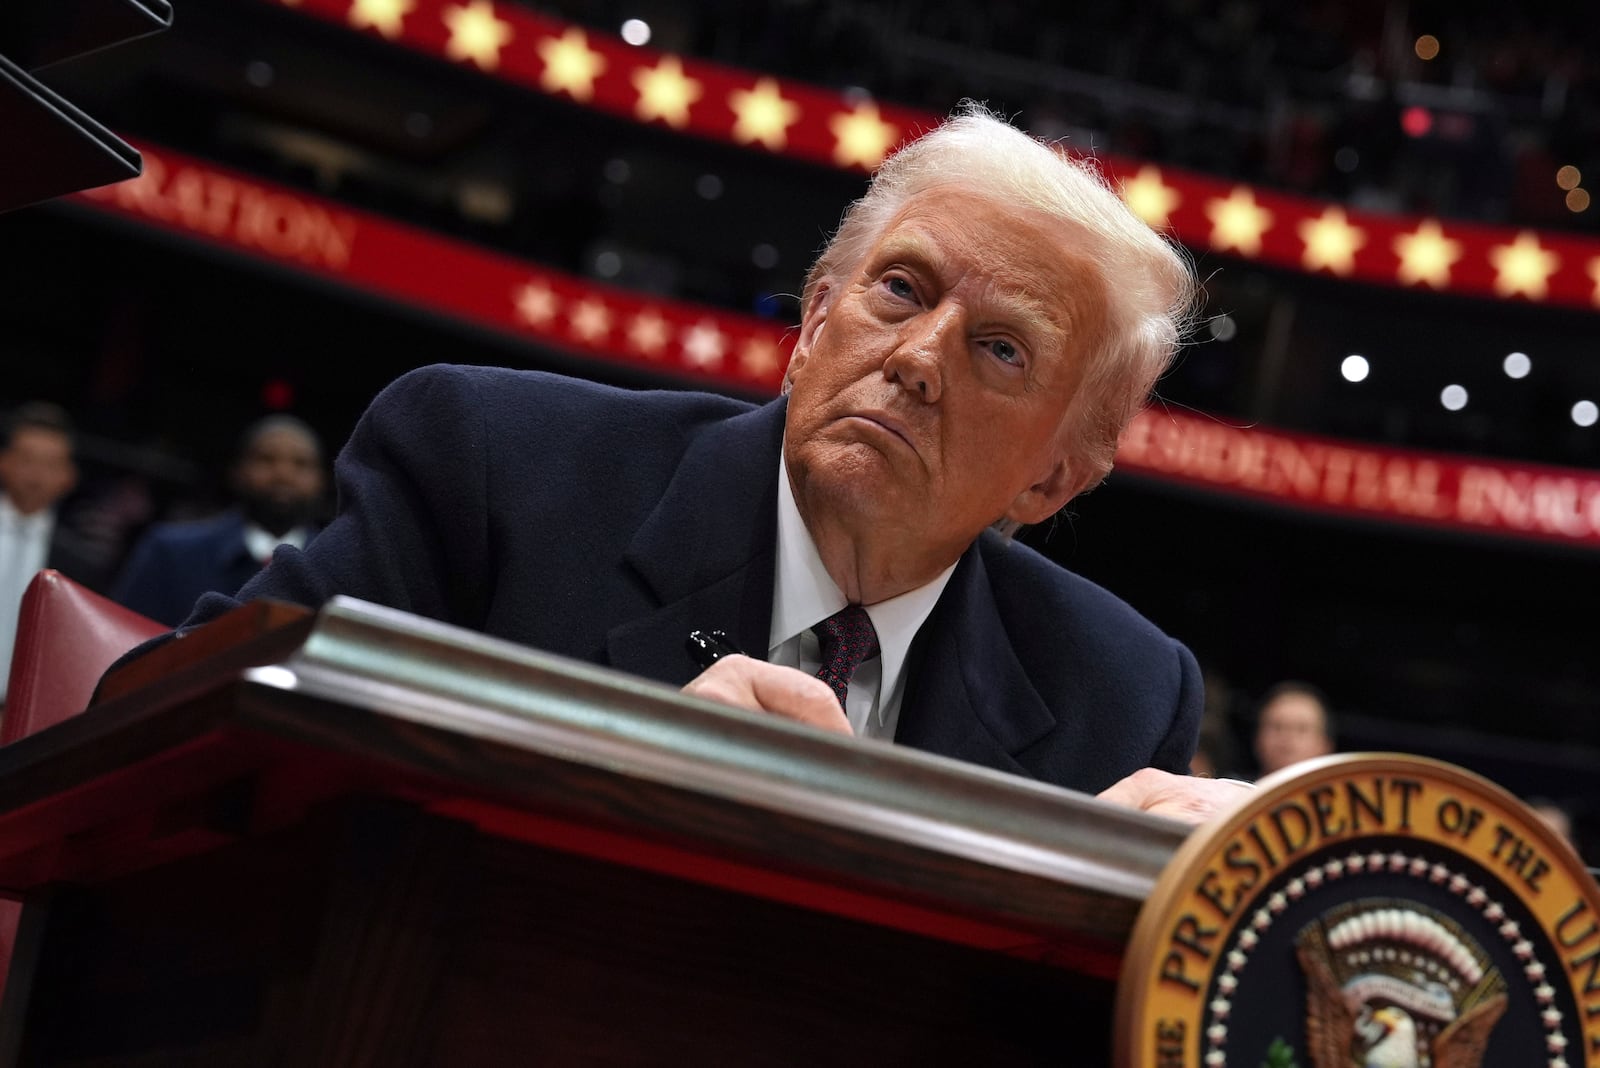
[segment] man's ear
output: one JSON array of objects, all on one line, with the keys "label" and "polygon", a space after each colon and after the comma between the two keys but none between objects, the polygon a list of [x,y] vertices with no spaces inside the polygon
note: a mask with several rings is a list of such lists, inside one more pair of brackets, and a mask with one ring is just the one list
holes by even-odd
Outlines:
[{"label": "man's ear", "polygon": [[1070,459],[1062,453],[1041,478],[1026,489],[1014,499],[1004,518],[1026,526],[1040,523],[1054,515],[1082,489],[1082,480]]},{"label": "man's ear", "polygon": [[791,386],[793,375],[803,367],[823,329],[830,305],[831,288],[828,282],[821,282],[814,289],[802,312],[799,334],[792,352],[784,377],[784,392]]}]

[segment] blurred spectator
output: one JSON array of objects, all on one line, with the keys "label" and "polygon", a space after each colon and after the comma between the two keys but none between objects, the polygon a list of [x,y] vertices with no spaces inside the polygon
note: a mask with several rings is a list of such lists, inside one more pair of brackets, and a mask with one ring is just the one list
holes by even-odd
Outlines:
[{"label": "blurred spectator", "polygon": [[1232,712],[1236,698],[1234,689],[1226,677],[1208,665],[1202,665],[1205,694],[1205,707],[1202,715],[1196,751],[1190,765],[1190,774],[1205,777],[1231,777],[1237,775],[1239,764]]},{"label": "blurred spectator", "polygon": [[114,600],[135,611],[173,627],[181,623],[201,595],[213,591],[232,594],[263,566],[280,543],[303,547],[314,534],[326,484],[321,441],[309,426],[293,416],[273,415],[256,422],[246,432],[229,480],[237,506],[210,519],[156,524],[137,542],[111,593]]},{"label": "blurred spectator", "polygon": [[4,444],[0,451],[0,702],[3,702],[16,634],[18,610],[23,593],[35,574],[44,567],[54,568],[83,585],[97,586],[99,578],[90,553],[86,552],[73,535],[56,521],[56,505],[77,485],[73,428],[67,413],[56,405],[33,401],[15,409],[4,424]]},{"label": "blurred spectator", "polygon": [[1260,705],[1254,737],[1254,748],[1259,774],[1266,775],[1301,761],[1331,753],[1334,749],[1333,724],[1328,700],[1317,688],[1307,683],[1291,680],[1278,683],[1267,692]]},{"label": "blurred spectator", "polygon": [[1528,798],[1526,802],[1536,816],[1543,821],[1565,841],[1577,848],[1577,843],[1574,833],[1572,816],[1566,806],[1550,798],[1537,796]]}]

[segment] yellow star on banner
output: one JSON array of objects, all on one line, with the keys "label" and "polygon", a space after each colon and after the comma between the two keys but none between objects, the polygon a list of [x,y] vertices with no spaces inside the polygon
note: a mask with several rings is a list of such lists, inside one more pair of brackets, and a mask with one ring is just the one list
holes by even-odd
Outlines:
[{"label": "yellow star on banner", "polygon": [[750,340],[740,351],[740,367],[747,376],[759,379],[765,378],[777,371],[780,365],[780,351],[777,345],[765,338],[757,337]]},{"label": "yellow star on banner", "polygon": [[652,309],[646,309],[635,316],[628,327],[627,336],[630,343],[633,347],[648,357],[657,357],[670,340],[669,323]]},{"label": "yellow star on banner", "polygon": [[1181,201],[1179,191],[1163,183],[1159,169],[1149,164],[1141,167],[1133,179],[1124,182],[1121,191],[1123,200],[1131,210],[1152,227],[1163,228],[1169,225],[1171,212],[1175,210]]},{"label": "yellow star on banner", "polygon": [[712,321],[700,320],[684,334],[682,344],[685,358],[690,365],[703,369],[710,369],[720,366],[723,358],[726,338]]},{"label": "yellow star on banner", "polygon": [[446,9],[441,17],[451,34],[444,50],[448,58],[476,63],[481,69],[492,70],[499,64],[499,52],[511,40],[513,33],[512,26],[495,16],[492,0],[470,0],[466,6],[457,5]]},{"label": "yellow star on banner", "polygon": [[568,27],[560,38],[544,38],[538,44],[537,49],[545,65],[540,78],[541,87],[551,93],[566,92],[576,100],[585,102],[593,98],[595,78],[605,69],[605,59],[601,54],[589,48],[585,32],[575,27]]},{"label": "yellow star on banner", "polygon": [[841,166],[858,165],[871,171],[880,164],[898,135],[898,127],[880,118],[876,103],[868,101],[858,104],[849,114],[838,114],[829,119],[829,126],[836,139],[833,159]]},{"label": "yellow star on banner", "polygon": [[415,0],[354,0],[348,16],[348,21],[353,28],[373,28],[386,38],[395,38],[401,35],[403,19],[414,10]]},{"label": "yellow star on banner", "polygon": [[1213,225],[1210,243],[1217,250],[1234,249],[1245,255],[1254,256],[1260,253],[1262,234],[1273,225],[1271,213],[1255,203],[1253,192],[1247,187],[1239,186],[1234,188],[1226,199],[1211,199],[1207,204],[1205,210]]},{"label": "yellow star on banner", "polygon": [[679,57],[669,55],[663,57],[656,67],[648,69],[640,68],[633,73],[632,82],[640,95],[634,113],[640,121],[646,122],[660,118],[675,129],[688,125],[690,106],[701,97],[703,91],[699,82],[685,75]]},{"label": "yellow star on banner", "polygon": [[1498,273],[1493,287],[1499,295],[1508,296],[1521,293],[1532,299],[1538,300],[1546,297],[1548,278],[1559,267],[1559,256],[1541,247],[1535,234],[1530,231],[1521,231],[1510,245],[1497,246],[1490,250],[1489,258]]},{"label": "yellow star on banner", "polygon": [[519,319],[534,327],[543,327],[556,315],[559,302],[552,290],[541,282],[531,281],[521,286],[514,295],[514,301]]},{"label": "yellow star on banner", "polygon": [[1437,221],[1427,218],[1420,223],[1415,233],[1399,235],[1394,240],[1393,247],[1401,262],[1396,275],[1402,284],[1426,283],[1436,289],[1445,289],[1449,287],[1451,266],[1462,256],[1461,243],[1445,237]]},{"label": "yellow star on banner", "polygon": [[1338,275],[1353,274],[1355,253],[1366,243],[1367,237],[1361,229],[1349,223],[1343,209],[1337,206],[1330,206],[1318,218],[1302,220],[1297,228],[1305,246],[1302,259],[1304,267],[1309,271],[1325,268]]},{"label": "yellow star on banner", "polygon": [[1597,306],[1600,306],[1600,255],[1591,260],[1588,266],[1588,273],[1595,284],[1595,288],[1592,299]]},{"label": "yellow star on banner", "polygon": [[788,127],[799,119],[800,106],[782,97],[776,79],[760,78],[752,90],[733,90],[729,95],[729,105],[737,118],[732,132],[735,140],[746,144],[760,142],[772,151],[781,151],[786,145]]},{"label": "yellow star on banner", "polygon": [[573,310],[570,316],[571,329],[574,336],[589,344],[597,344],[606,337],[611,327],[611,315],[604,303],[598,299],[588,298],[579,303]]}]

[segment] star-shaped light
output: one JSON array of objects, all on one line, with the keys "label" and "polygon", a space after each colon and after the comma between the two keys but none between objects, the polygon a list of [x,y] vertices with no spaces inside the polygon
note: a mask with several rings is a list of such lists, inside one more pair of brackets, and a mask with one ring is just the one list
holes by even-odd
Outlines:
[{"label": "star-shaped light", "polygon": [[1210,244],[1218,250],[1234,249],[1245,255],[1254,256],[1260,253],[1262,235],[1272,224],[1272,214],[1255,203],[1253,192],[1247,187],[1239,186],[1234,188],[1226,199],[1211,199],[1207,204],[1205,210],[1213,225]]},{"label": "star-shaped light", "polygon": [[712,369],[720,366],[722,362],[726,339],[712,321],[701,320],[684,333],[682,344],[685,358],[690,365],[702,369]]},{"label": "star-shaped light", "polygon": [[1446,238],[1436,220],[1426,219],[1420,223],[1416,232],[1397,236],[1392,245],[1401,262],[1396,275],[1402,284],[1424,283],[1436,289],[1447,289],[1450,281],[1450,268],[1462,255],[1460,242]]},{"label": "star-shaped light", "polygon": [[1589,275],[1595,284],[1595,289],[1592,297],[1593,303],[1600,307],[1600,255],[1589,261],[1588,270]]},{"label": "star-shaped light", "polygon": [[448,58],[476,63],[481,69],[491,70],[498,66],[500,51],[513,37],[512,26],[495,15],[492,0],[471,0],[464,6],[458,5],[446,8],[441,17],[451,33],[444,50]]},{"label": "star-shaped light", "polygon": [[699,82],[686,76],[679,57],[667,55],[653,68],[639,68],[633,73],[632,81],[639,95],[635,110],[636,117],[644,123],[659,118],[676,129],[688,125],[690,106],[701,97],[703,91]]},{"label": "star-shaped light", "polygon": [[741,370],[748,376],[755,379],[764,379],[776,373],[780,366],[780,350],[776,344],[764,337],[756,337],[749,340],[741,349],[739,358]]},{"label": "star-shaped light", "polygon": [[572,334],[580,340],[592,345],[597,344],[603,340],[611,329],[611,315],[603,302],[593,298],[586,298],[573,308],[569,318]]},{"label": "star-shaped light", "polygon": [[1121,190],[1122,198],[1131,210],[1152,227],[1163,228],[1169,225],[1171,212],[1175,210],[1181,201],[1181,196],[1177,189],[1167,185],[1162,180],[1159,169],[1151,165],[1143,165],[1133,178],[1124,182]]},{"label": "star-shaped light", "polygon": [[650,358],[657,357],[670,340],[669,323],[653,309],[648,308],[635,315],[627,329],[628,342],[635,349]]},{"label": "star-shaped light", "polygon": [[354,0],[348,15],[348,20],[351,26],[358,29],[375,28],[382,36],[393,39],[401,35],[404,19],[414,8],[416,0]]},{"label": "star-shaped light", "polygon": [[859,104],[849,113],[837,114],[830,118],[829,126],[837,141],[833,155],[835,162],[841,166],[857,165],[869,171],[875,169],[882,161],[896,140],[898,128],[880,117],[876,103],[866,101]]},{"label": "star-shaped light", "polygon": [[1298,230],[1305,246],[1302,261],[1308,271],[1326,269],[1340,276],[1353,274],[1355,252],[1367,242],[1366,234],[1359,228],[1350,224],[1342,208],[1330,205],[1318,218],[1303,220],[1299,225]]},{"label": "star-shaped light", "polygon": [[1519,293],[1536,300],[1544,298],[1547,294],[1549,277],[1559,267],[1559,258],[1556,253],[1543,249],[1539,244],[1537,236],[1532,231],[1521,231],[1510,245],[1496,246],[1489,251],[1489,259],[1496,269],[1495,291],[1502,296],[1510,296]]},{"label": "star-shaped light", "polygon": [[799,119],[800,106],[782,97],[776,79],[760,78],[752,90],[733,90],[729,95],[729,105],[737,118],[732,133],[736,141],[747,144],[759,142],[772,151],[781,151],[787,144],[787,128]]},{"label": "star-shaped light", "polygon": [[601,54],[589,48],[585,33],[577,27],[568,27],[559,38],[545,38],[538,41],[537,50],[544,63],[544,68],[540,76],[540,87],[551,93],[565,92],[577,101],[589,101],[594,95],[594,81],[605,68],[605,59]]},{"label": "star-shaped light", "polygon": [[536,327],[543,327],[556,315],[559,302],[553,291],[542,282],[531,281],[519,287],[514,297],[518,317],[527,324]]}]

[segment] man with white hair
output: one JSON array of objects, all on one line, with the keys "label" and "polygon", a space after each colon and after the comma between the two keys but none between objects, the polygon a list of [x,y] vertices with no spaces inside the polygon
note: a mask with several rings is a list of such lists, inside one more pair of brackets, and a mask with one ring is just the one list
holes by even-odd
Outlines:
[{"label": "man with white hair", "polygon": [[[1181,817],[1201,818],[1239,793],[1227,783],[1185,778],[1202,706],[1200,673],[1191,654],[1115,597],[1009,539],[1010,531],[1045,520],[1109,472],[1118,437],[1171,359],[1195,293],[1184,258],[1128,210],[1094,171],[971,106],[888,159],[809,274],[784,397],[762,408],[704,393],[624,391],[539,373],[464,367],[424,367],[391,384],[366,412],[337,464],[344,511],[304,552],[285,551],[238,595],[318,604],[336,593],[350,594],[678,685],[697,695],[863,737],[889,740]],[[687,633],[716,629],[753,655],[726,655],[697,676],[683,649]],[[235,602],[208,596],[188,624],[213,618]]]}]

